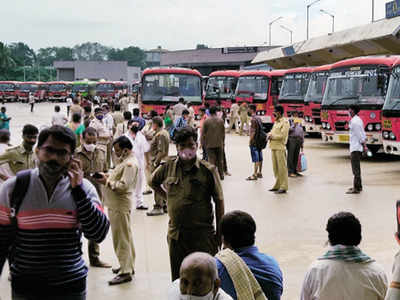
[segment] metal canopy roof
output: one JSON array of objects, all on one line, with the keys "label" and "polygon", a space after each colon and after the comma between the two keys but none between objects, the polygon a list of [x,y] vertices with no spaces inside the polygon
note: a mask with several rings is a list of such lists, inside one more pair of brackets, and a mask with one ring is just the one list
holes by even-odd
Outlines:
[{"label": "metal canopy roof", "polygon": [[400,17],[389,19],[384,19],[367,25],[361,26],[296,43],[292,45],[294,51],[294,55],[285,56],[284,51],[285,47],[276,48],[259,53],[252,62],[253,64],[266,63],[274,68],[292,68],[302,66],[316,66],[333,63],[343,59],[367,55],[390,54],[400,54]]}]

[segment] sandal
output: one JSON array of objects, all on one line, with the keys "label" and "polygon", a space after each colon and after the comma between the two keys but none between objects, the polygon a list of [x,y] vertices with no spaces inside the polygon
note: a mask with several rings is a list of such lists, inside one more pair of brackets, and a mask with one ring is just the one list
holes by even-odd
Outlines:
[{"label": "sandal", "polygon": [[257,176],[256,175],[252,175],[247,178],[245,179],[248,181],[253,181],[257,180]]},{"label": "sandal", "polygon": [[263,177],[262,173],[258,173],[257,176],[257,178],[263,178]]}]

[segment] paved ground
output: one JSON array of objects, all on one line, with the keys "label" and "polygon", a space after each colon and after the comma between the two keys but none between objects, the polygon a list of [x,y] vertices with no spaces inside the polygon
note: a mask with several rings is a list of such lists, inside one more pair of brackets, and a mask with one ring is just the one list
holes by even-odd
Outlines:
[{"label": "paved ground", "polygon": [[[363,240],[360,248],[383,265],[389,277],[394,255],[399,249],[392,236],[396,228],[395,213],[395,201],[399,199],[400,159],[381,155],[362,163],[364,191],[361,195],[345,195],[344,191],[351,186],[352,178],[347,148],[339,145],[325,145],[318,139],[306,139],[305,150],[309,164],[309,169],[303,178],[289,179],[289,193],[285,195],[273,195],[266,190],[273,185],[272,173],[269,150],[265,151],[264,179],[254,182],[248,182],[244,180],[251,172],[247,138],[229,134],[226,145],[228,162],[232,177],[227,177],[223,184],[227,211],[239,209],[249,212],[257,221],[257,233],[256,242],[261,251],[274,256],[278,261],[284,273],[284,300],[298,299],[304,275],[310,263],[326,251],[327,236],[325,229],[327,220],[332,214],[342,210],[352,211],[359,218],[363,226]],[[145,212],[134,210],[132,224],[137,255],[136,266],[136,275],[133,282],[121,286],[109,287],[106,281],[112,278],[111,270],[90,269],[88,280],[88,299],[164,299],[170,278],[166,237],[167,217],[146,217]],[[39,126],[49,124],[53,104],[39,104],[32,115],[27,104],[7,104],[9,115],[14,118],[11,122],[12,139],[13,143],[20,143],[20,132],[24,123],[31,122]],[[117,261],[112,249],[111,235],[101,246],[103,260],[117,265]],[[10,290],[6,269],[0,281],[0,295],[5,299],[10,299]],[[152,205],[152,196],[146,196],[147,205]]]}]

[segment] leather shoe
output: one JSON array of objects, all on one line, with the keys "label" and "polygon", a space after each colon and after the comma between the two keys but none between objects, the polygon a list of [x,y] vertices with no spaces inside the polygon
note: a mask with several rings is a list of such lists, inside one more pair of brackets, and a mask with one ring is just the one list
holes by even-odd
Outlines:
[{"label": "leather shoe", "polygon": [[360,194],[360,190],[354,189],[355,188],[351,188],[345,193],[348,194]]},{"label": "leather shoe", "polygon": [[108,281],[109,285],[116,285],[121,284],[132,281],[132,278],[131,274],[127,273],[126,274],[122,274],[118,275],[112,279],[113,280]]},{"label": "leather shoe", "polygon": [[286,190],[278,189],[280,190],[275,191],[275,194],[285,194],[286,192]]},{"label": "leather shoe", "polygon": [[146,213],[148,217],[149,216],[159,216],[164,214],[164,212],[162,208],[158,208],[154,207],[152,211]]},{"label": "leather shoe", "polygon": [[148,210],[148,207],[144,205],[141,205],[135,208],[138,210]]},{"label": "leather shoe", "polygon": [[275,192],[279,190],[277,189],[275,189],[273,188],[268,190],[271,192]]},{"label": "leather shoe", "polygon": [[117,274],[120,272],[121,268],[119,267],[117,268],[112,268],[112,273]]},{"label": "leather shoe", "polygon": [[108,264],[104,262],[99,259],[94,260],[90,261],[90,266],[94,267],[103,268],[111,268],[111,265]]}]

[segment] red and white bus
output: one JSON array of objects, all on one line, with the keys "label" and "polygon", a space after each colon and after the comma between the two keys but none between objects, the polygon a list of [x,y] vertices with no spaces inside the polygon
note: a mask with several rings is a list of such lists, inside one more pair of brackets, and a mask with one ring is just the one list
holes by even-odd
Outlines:
[{"label": "red and white bus", "polygon": [[32,81],[28,82],[20,82],[18,86],[18,92],[17,90],[18,100],[22,102],[26,102],[28,101],[29,93],[32,93],[35,99],[35,101],[40,102],[45,100],[47,96],[47,88],[46,83],[42,82],[35,81]]},{"label": "red and white bus", "polygon": [[349,128],[350,116],[348,110],[349,106],[354,104],[359,106],[361,110],[358,116],[363,120],[367,137],[367,145],[370,150],[375,153],[382,147],[382,126],[381,117],[382,109],[385,99],[392,67],[396,59],[396,56],[368,56],[344,60],[336,63],[332,65],[331,70],[322,104],[321,121],[322,119],[322,138],[324,142],[345,143],[349,143]]},{"label": "red and white bus", "polygon": [[324,65],[319,67],[315,67],[313,70],[306,95],[304,101],[304,114],[305,128],[307,133],[312,134],[321,134],[321,105],[324,93],[325,93],[327,81],[330,73],[331,65]]},{"label": "red and white bus", "polygon": [[70,82],[60,81],[56,81],[54,82],[49,82],[47,83],[48,87],[47,98],[51,101],[65,101],[72,88],[72,84]]},{"label": "red and white bus", "polygon": [[229,112],[232,103],[231,102],[232,97],[234,97],[240,73],[240,71],[229,70],[225,71],[216,71],[211,73],[207,79],[207,83],[205,95],[205,102],[210,104],[211,107],[217,104],[217,101],[220,101],[222,107],[225,111]]},{"label": "red and white bus", "polygon": [[269,131],[272,127],[274,120],[273,113],[279,94],[279,89],[280,89],[285,71],[281,70],[269,71],[256,70],[252,71],[244,71],[240,73],[240,75],[236,91],[236,100],[238,103],[245,102],[256,104],[256,113],[261,119],[265,128]]},{"label": "red and white bus", "polygon": [[160,115],[164,114],[167,105],[174,105],[178,102],[179,98],[184,98],[186,102],[192,103],[196,116],[202,104],[202,74],[196,70],[184,68],[170,67],[156,67],[152,68],[144,69],[142,76],[142,82],[140,106],[141,112],[144,117],[146,117],[152,109]]},{"label": "red and white bus", "polygon": [[18,88],[19,82],[15,81],[0,81],[0,98],[4,99],[5,101],[14,102],[12,101],[17,101],[18,97]]},{"label": "red and white bus", "polygon": [[279,103],[284,109],[284,113],[286,117],[292,117],[293,112],[297,112],[299,118],[304,118],[304,101],[307,91],[313,68],[309,67],[301,67],[287,70],[285,74],[280,92],[279,99]]},{"label": "red and white bus", "polygon": [[127,85],[125,82],[119,81],[102,81],[97,83],[96,84],[96,94],[101,100],[105,100],[109,98],[114,98],[119,94],[125,94],[127,90]]}]

